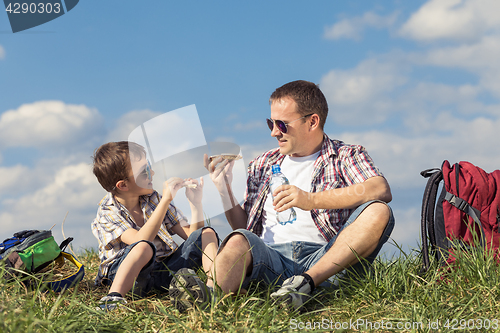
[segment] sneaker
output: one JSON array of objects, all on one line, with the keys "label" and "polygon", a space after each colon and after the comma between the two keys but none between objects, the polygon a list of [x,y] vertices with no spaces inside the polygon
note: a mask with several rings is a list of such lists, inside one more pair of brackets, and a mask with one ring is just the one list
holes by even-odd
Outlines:
[{"label": "sneaker", "polygon": [[297,275],[290,278],[286,279],[280,289],[269,296],[274,299],[279,300],[285,303],[290,304],[296,309],[300,309],[305,302],[310,298],[311,290],[311,286],[304,276]]},{"label": "sneaker", "polygon": [[169,292],[170,300],[179,311],[183,312],[191,308],[196,304],[204,308],[208,305],[211,295],[210,289],[203,283],[192,269],[182,268],[176,272],[170,283]]},{"label": "sneaker", "polygon": [[115,309],[123,304],[126,304],[127,302],[123,297],[115,296],[111,296],[107,295],[102,298],[101,299],[98,306],[95,308],[98,310],[102,310],[106,312],[115,310]]}]

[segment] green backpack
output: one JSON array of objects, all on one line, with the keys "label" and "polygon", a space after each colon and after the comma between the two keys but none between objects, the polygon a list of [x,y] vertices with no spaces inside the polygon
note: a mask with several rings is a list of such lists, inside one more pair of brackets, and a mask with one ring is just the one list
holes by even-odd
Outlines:
[{"label": "green backpack", "polygon": [[83,279],[84,273],[84,267],[71,255],[63,251],[73,238],[68,238],[59,245],[56,242],[50,230],[25,230],[14,234],[14,237],[5,240],[0,245],[0,260],[5,262],[6,268],[14,268],[13,272],[24,271],[30,273],[37,273],[55,261],[62,263],[66,260],[70,262],[78,268],[77,272],[71,275],[55,281],[49,281],[49,287],[53,290],[58,291],[68,287]]}]

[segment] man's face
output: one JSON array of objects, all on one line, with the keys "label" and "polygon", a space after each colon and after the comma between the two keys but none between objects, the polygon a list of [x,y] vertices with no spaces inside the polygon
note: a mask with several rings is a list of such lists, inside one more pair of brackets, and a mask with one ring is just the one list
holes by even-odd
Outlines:
[{"label": "man's face", "polygon": [[287,125],[287,133],[282,133],[275,125],[270,135],[278,140],[280,153],[284,155],[289,155],[293,157],[300,157],[309,155],[305,145],[308,139],[308,125],[307,118],[296,120],[302,117],[297,111],[297,105],[295,101],[288,97],[282,98],[284,99],[274,101],[271,105],[271,119],[276,120],[280,120],[286,123],[291,123]]}]

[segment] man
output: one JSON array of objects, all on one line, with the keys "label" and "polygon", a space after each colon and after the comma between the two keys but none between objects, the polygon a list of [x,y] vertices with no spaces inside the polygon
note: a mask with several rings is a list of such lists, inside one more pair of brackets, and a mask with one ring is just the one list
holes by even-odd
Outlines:
[{"label": "man", "polygon": [[[394,221],[391,210],[387,204],[392,198],[388,183],[363,147],[330,139],[323,131],[328,111],[326,99],[316,84],[305,81],[294,81],[281,86],[270,96],[271,118],[267,120],[272,136],[277,139],[279,148],[266,152],[249,163],[246,195],[242,206],[230,204],[235,201],[230,186],[232,179],[232,162],[218,158],[211,161],[205,156],[205,164],[222,198],[228,221],[234,230],[222,243],[214,263],[211,276],[224,293],[237,292],[246,287],[251,280],[262,280],[268,283],[278,282],[282,287],[271,297],[285,300],[298,308],[304,303],[315,288],[336,274],[356,264],[363,258],[372,262],[392,232]],[[269,187],[271,168],[275,164],[280,164],[282,173],[289,179],[291,185],[282,185],[271,194]],[[283,225],[276,222],[276,213],[294,207],[298,218],[295,222]]]}]

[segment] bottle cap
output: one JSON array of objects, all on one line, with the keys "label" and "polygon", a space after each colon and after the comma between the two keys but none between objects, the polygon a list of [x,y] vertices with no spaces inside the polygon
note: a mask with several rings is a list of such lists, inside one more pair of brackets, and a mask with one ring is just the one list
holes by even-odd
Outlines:
[{"label": "bottle cap", "polygon": [[279,173],[281,172],[280,165],[276,164],[277,165],[272,165],[272,173],[274,174]]}]

